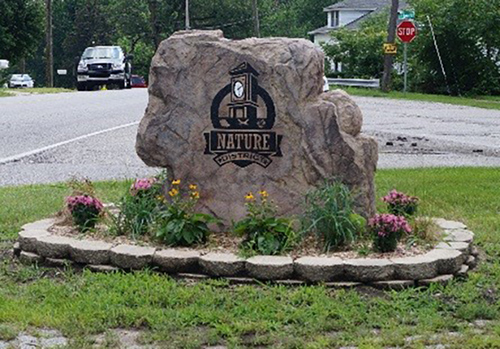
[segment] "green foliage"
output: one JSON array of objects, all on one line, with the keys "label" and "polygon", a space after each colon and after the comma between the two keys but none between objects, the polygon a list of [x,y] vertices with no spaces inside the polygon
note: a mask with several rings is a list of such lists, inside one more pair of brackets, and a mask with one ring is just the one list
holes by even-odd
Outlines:
[{"label": "green foliage", "polygon": [[332,32],[332,38],[338,44],[328,44],[324,45],[324,49],[327,56],[337,62],[342,63],[342,71],[339,75],[345,77],[368,78],[381,78],[383,69],[382,47],[387,35],[386,23],[387,19],[387,15],[382,13],[371,18],[363,22],[359,30],[353,30],[342,28]]},{"label": "green foliage", "polygon": [[320,187],[311,191],[306,195],[305,212],[303,219],[303,230],[306,232],[314,232],[324,244],[324,250],[327,251],[349,244],[355,241],[359,234],[364,232],[366,224],[366,220],[361,216],[354,212],[354,198],[349,188],[339,181],[334,181],[330,183],[326,183]]},{"label": "green foliage", "polygon": [[[111,232],[118,235],[130,234],[134,239],[138,236],[144,235],[150,231],[150,228],[162,207],[164,203],[163,188],[166,181],[166,172],[163,171],[150,180],[146,179],[136,180],[131,186],[127,193],[123,196],[118,204],[119,211],[117,215],[110,215],[111,221]],[[141,187],[141,183],[146,185]],[[150,186],[146,183],[149,181]]]},{"label": "green foliage", "polygon": [[199,198],[199,193],[196,186],[191,184],[189,193],[185,195],[181,189],[179,180],[179,184],[174,184],[172,189],[168,192],[171,199],[165,210],[161,211],[155,221],[154,228],[156,238],[168,245],[175,246],[188,246],[205,243],[210,232],[208,225],[210,223],[218,223],[217,219],[211,215],[207,214],[195,213],[194,208]]},{"label": "green foliage", "polygon": [[26,58],[35,52],[37,45],[43,38],[43,2],[31,0],[9,0],[7,1],[0,1],[0,59],[8,59],[13,65],[22,58]]},{"label": "green foliage", "polygon": [[247,194],[246,199],[247,214],[245,218],[235,223],[233,228],[235,233],[240,236],[245,236],[241,246],[243,252],[251,252],[263,255],[272,255],[281,254],[291,249],[297,241],[297,236],[293,227],[293,223],[290,219],[283,217],[276,217],[277,213],[277,208],[272,202],[268,201],[268,195],[266,191],[260,191],[260,200],[256,200],[252,193]]},{"label": "green foliage", "polygon": [[[500,0],[484,1],[462,0],[445,0],[438,3],[432,0],[415,0],[410,3],[415,8],[416,16],[415,20],[419,29],[417,37],[412,43],[408,44],[409,90],[440,94],[448,94],[448,87],[452,95],[496,95],[500,93],[500,40],[498,35],[492,34],[500,31]],[[341,75],[347,77],[380,78],[383,69],[382,46],[387,36],[387,14],[382,14],[363,23],[360,29],[351,31],[343,29],[333,31],[332,36],[339,44],[325,46],[325,51],[330,58],[343,63]],[[431,19],[447,78],[443,75],[427,16]],[[394,60],[400,67],[403,62],[403,44],[398,42],[398,53]],[[401,75],[393,73],[394,89],[402,89],[403,80]]]}]

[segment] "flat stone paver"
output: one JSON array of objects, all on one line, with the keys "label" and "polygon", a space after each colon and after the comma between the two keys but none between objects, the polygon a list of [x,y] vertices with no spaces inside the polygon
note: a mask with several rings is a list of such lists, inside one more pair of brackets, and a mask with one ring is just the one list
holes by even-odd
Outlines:
[{"label": "flat stone paver", "polygon": [[156,251],[153,257],[153,264],[159,266],[161,270],[166,272],[173,273],[186,272],[195,271],[199,264],[200,251],[192,250],[162,249],[164,250],[156,250]]},{"label": "flat stone paver", "polygon": [[112,244],[100,241],[84,240],[78,240],[70,243],[70,255],[73,260],[78,263],[91,264],[108,264],[110,260],[110,251],[112,247]]},{"label": "flat stone paver", "polygon": [[211,252],[200,257],[199,260],[200,265],[205,272],[210,275],[215,276],[237,276],[245,271],[245,260],[241,258],[234,254],[228,253],[219,253]]},{"label": "flat stone paver", "polygon": [[327,282],[341,279],[344,274],[344,262],[341,258],[333,257],[300,257],[294,261],[294,269],[300,279],[306,280],[312,282],[319,282],[323,281]]},{"label": "flat stone paver", "polygon": [[111,263],[115,266],[126,269],[142,269],[148,266],[152,263],[153,256],[156,249],[151,247],[146,247],[131,245],[122,244],[112,248],[110,251],[110,257]]},{"label": "flat stone paver", "polygon": [[434,277],[438,274],[438,261],[437,257],[433,256],[425,255],[421,255],[423,256],[418,256],[392,259],[395,265],[396,271],[396,278],[403,280],[413,280],[426,279]]},{"label": "flat stone paver", "polygon": [[292,257],[280,256],[255,256],[246,260],[246,268],[250,276],[258,279],[267,280],[275,280],[286,279],[292,276],[294,269]]},{"label": "flat stone paver", "polygon": [[67,258],[69,255],[70,245],[75,239],[62,236],[51,235],[47,236],[43,236],[36,239],[36,250],[38,254],[44,257],[55,258]]},{"label": "flat stone paver", "polygon": [[344,261],[345,275],[348,280],[365,282],[391,280],[394,276],[394,264],[391,260],[383,259],[376,259],[365,258],[361,259],[349,259]]}]

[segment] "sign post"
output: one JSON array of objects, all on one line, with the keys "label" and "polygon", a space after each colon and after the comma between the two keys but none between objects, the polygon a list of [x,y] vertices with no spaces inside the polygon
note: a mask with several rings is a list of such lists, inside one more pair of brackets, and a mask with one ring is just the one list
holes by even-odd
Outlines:
[{"label": "sign post", "polygon": [[407,73],[408,69],[407,64],[407,44],[411,42],[415,39],[417,33],[417,29],[415,25],[412,21],[406,20],[400,23],[397,27],[397,35],[400,40],[404,43],[404,94],[407,90]]}]

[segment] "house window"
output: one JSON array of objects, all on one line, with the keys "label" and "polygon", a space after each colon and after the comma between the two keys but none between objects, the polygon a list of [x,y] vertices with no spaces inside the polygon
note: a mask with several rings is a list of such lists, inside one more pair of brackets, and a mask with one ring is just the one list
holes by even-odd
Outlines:
[{"label": "house window", "polygon": [[338,27],[339,25],[339,11],[332,11],[331,13],[330,11],[331,21],[331,27]]}]

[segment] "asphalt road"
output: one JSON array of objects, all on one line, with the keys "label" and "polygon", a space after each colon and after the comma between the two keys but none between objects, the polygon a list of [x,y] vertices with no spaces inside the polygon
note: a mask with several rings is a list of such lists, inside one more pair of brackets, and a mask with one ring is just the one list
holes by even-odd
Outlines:
[{"label": "asphalt road", "polygon": [[[128,178],[147,175],[157,171],[145,166],[135,153],[134,147],[137,124],[144,113],[147,103],[147,91],[143,89],[83,92],[21,96],[0,98],[0,186],[63,181],[73,176],[85,176],[95,180]],[[359,97],[354,97],[364,113],[364,132],[375,136],[379,140],[380,150],[379,168],[443,166],[500,166],[500,111],[448,105],[444,104]]]}]

